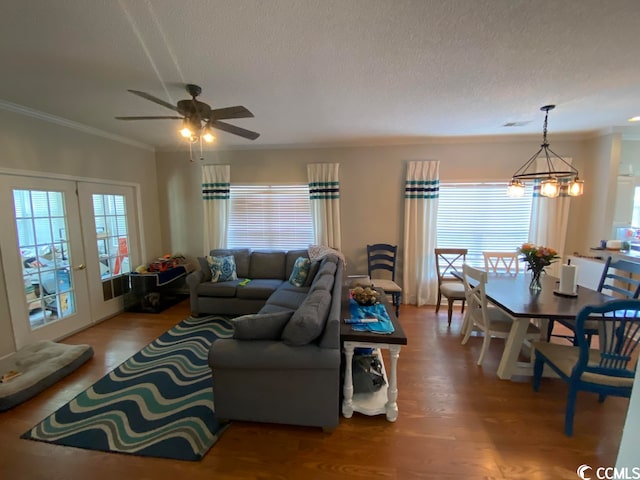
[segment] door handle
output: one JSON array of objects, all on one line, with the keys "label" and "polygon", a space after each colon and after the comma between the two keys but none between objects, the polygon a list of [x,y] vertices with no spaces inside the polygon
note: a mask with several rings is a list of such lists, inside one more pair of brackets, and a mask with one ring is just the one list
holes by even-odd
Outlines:
[{"label": "door handle", "polygon": [[76,267],[73,267],[75,271],[76,270],[84,270],[86,269],[86,265],[85,264],[81,264]]}]

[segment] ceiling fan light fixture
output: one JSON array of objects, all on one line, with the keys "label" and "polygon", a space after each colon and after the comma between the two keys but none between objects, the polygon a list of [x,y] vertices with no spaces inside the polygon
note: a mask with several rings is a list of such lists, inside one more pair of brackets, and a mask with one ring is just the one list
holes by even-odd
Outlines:
[{"label": "ceiling fan light fixture", "polygon": [[214,135],[210,126],[206,126],[203,131],[204,132],[202,136],[203,140],[208,143],[212,143],[216,140],[216,136]]},{"label": "ceiling fan light fixture", "polygon": [[545,114],[543,129],[543,142],[538,151],[513,174],[511,182],[508,187],[508,195],[513,197],[512,191],[516,192],[520,184],[524,193],[523,181],[528,180],[540,180],[540,195],[545,197],[554,198],[559,196],[562,182],[562,190],[566,189],[569,196],[578,196],[584,193],[584,182],[578,179],[578,170],[565,160],[550,149],[547,139],[547,128],[549,111],[555,108],[555,105],[547,105],[540,108]]},{"label": "ceiling fan light fixture", "polygon": [[179,130],[180,135],[184,138],[186,139],[190,139],[193,135],[193,132],[186,126]]}]

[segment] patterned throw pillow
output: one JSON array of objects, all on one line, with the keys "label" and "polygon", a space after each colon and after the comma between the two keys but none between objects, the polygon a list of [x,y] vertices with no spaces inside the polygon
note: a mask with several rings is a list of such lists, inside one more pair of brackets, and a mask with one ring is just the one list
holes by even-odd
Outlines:
[{"label": "patterned throw pillow", "polygon": [[214,283],[232,280],[236,280],[237,278],[235,259],[233,255],[223,256],[219,257],[215,256],[206,256],[207,260],[212,276],[211,281]]},{"label": "patterned throw pillow", "polygon": [[298,257],[295,262],[294,267],[290,276],[289,281],[291,284],[297,287],[301,287],[304,285],[309,273],[311,263],[309,258],[302,257]]}]

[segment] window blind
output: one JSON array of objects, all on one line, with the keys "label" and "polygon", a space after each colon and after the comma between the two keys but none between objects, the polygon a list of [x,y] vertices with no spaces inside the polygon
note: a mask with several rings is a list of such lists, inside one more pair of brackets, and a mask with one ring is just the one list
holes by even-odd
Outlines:
[{"label": "window blind", "polygon": [[231,185],[230,190],[230,213],[227,242],[229,248],[280,249],[284,250],[306,248],[313,242],[313,227],[310,206],[308,185],[265,186]]},{"label": "window blind", "polygon": [[468,248],[467,262],[473,266],[484,267],[482,251],[514,251],[523,243],[528,242],[533,190],[530,184],[526,186],[525,195],[520,198],[511,198],[506,195],[506,187],[504,183],[440,183],[437,223],[437,247],[442,248]]}]

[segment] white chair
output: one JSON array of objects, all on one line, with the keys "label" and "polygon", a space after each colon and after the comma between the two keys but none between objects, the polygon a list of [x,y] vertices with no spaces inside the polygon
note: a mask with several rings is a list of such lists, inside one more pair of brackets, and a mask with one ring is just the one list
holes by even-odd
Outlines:
[{"label": "white chair", "polygon": [[[463,324],[464,337],[461,344],[466,344],[474,330],[483,332],[483,342],[481,351],[477,364],[482,365],[492,337],[501,338],[507,338],[511,329],[513,320],[507,313],[500,309],[488,306],[485,289],[487,281],[487,272],[463,264],[463,281],[465,288],[467,311]],[[530,322],[524,340],[540,340],[540,329]]]},{"label": "white chair", "polygon": [[485,270],[490,273],[497,273],[518,274],[519,272],[518,252],[493,252],[487,251],[483,253],[485,266]]}]

